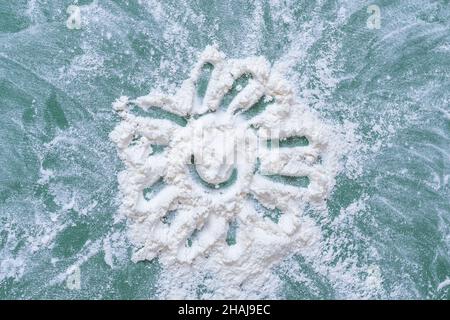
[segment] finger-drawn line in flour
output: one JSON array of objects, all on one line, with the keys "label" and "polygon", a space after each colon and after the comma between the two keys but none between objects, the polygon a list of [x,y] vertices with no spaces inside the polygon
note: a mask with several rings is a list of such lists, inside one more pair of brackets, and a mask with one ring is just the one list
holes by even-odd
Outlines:
[{"label": "finger-drawn line in flour", "polygon": [[[297,102],[290,84],[261,56],[242,59],[228,59],[215,47],[209,46],[201,55],[189,78],[183,82],[177,93],[171,96],[156,91],[135,99],[121,97],[112,105],[122,119],[110,135],[126,168],[118,176],[122,200],[121,211],[130,221],[130,238],[136,249],[133,255],[133,261],[158,259],[163,266],[172,270],[173,276],[182,270],[208,272],[226,281],[229,294],[241,290],[245,282],[260,277],[287,256],[313,244],[320,238],[320,230],[311,218],[303,214],[302,206],[322,208],[335,183],[335,177],[339,169],[340,150],[334,147],[339,136],[332,126],[321,120],[315,112]],[[164,146],[156,153],[153,146]]]}]

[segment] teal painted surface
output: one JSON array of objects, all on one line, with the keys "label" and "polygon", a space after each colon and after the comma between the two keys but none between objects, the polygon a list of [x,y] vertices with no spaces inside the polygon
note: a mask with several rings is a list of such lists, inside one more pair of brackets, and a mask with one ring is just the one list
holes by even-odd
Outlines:
[{"label": "teal painted surface", "polygon": [[[450,274],[450,5],[446,1],[249,1],[144,1],[80,1],[82,24],[80,31],[66,28],[68,1],[1,1],[0,10],[0,299],[44,298],[143,299],[156,297],[158,275],[162,271],[157,261],[136,263],[130,261],[131,247],[126,238],[125,221],[115,221],[118,204],[117,173],[123,168],[107,135],[120,120],[111,111],[111,103],[122,94],[134,97],[146,94],[152,87],[173,91],[189,73],[197,55],[209,44],[216,43],[230,58],[264,54],[272,63],[289,62],[286,70],[300,98],[326,118],[339,123],[349,121],[357,125],[364,148],[359,157],[363,173],[354,180],[341,175],[329,203],[330,219],[320,222],[325,237],[333,241],[333,255],[330,265],[343,261],[379,266],[383,289],[372,298],[392,298],[449,299],[450,287],[437,288]],[[296,261],[304,282],[279,269],[284,285],[279,297],[293,299],[350,297],[355,289],[339,285],[333,277],[325,277],[299,256]],[[62,280],[67,267],[80,265],[81,290],[70,290]],[[367,29],[367,6],[376,3],[381,9],[381,29]],[[365,205],[357,215],[346,215],[343,210],[358,201]],[[115,255],[108,257],[110,246]]]}]

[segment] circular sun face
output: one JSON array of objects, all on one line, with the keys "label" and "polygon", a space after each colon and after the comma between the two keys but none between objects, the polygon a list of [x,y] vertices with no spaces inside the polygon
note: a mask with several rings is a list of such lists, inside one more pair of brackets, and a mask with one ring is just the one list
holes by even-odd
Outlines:
[{"label": "circular sun face", "polygon": [[130,237],[137,248],[133,260],[150,260],[156,257],[165,265],[176,264],[215,270],[221,265],[242,274],[238,282],[263,268],[270,269],[271,265],[291,253],[314,242],[319,234],[312,220],[302,214],[304,206],[322,206],[334,184],[334,178],[338,170],[338,155],[332,147],[336,140],[336,133],[307,108],[295,102],[292,89],[279,73],[275,72],[264,58],[228,59],[214,47],[207,47],[191,74],[174,96],[168,96],[157,92],[132,100],[122,96],[113,105],[123,120],[109,136],[117,145],[119,155],[127,167],[119,175],[119,183],[122,196],[122,212],[131,220]]}]

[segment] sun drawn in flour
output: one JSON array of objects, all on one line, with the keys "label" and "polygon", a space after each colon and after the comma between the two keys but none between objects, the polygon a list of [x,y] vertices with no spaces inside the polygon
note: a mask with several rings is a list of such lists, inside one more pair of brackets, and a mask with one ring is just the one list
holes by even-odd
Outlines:
[{"label": "sun drawn in flour", "polygon": [[320,237],[320,232],[312,220],[303,214],[305,206],[322,206],[334,185],[339,156],[332,146],[336,133],[312,111],[296,102],[290,85],[281,75],[273,70],[265,58],[228,59],[214,47],[207,47],[189,77],[174,96],[154,92],[133,100],[121,96],[113,105],[122,120],[110,135],[126,168],[118,177],[122,199],[121,211],[129,218],[131,239],[135,246],[134,261],[149,260],[158,257],[165,265],[182,264],[217,270],[225,266],[243,275],[237,284],[262,268],[268,268],[288,254],[311,244]]}]

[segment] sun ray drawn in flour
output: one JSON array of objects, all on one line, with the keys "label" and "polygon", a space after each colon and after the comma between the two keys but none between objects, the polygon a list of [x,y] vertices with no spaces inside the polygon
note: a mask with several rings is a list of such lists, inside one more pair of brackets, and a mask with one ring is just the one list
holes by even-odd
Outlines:
[{"label": "sun ray drawn in flour", "polygon": [[[136,248],[133,261],[159,259],[163,266],[184,270],[185,279],[178,279],[178,286],[196,271],[213,274],[218,280],[227,282],[226,289],[210,283],[217,297],[238,297],[250,280],[254,287],[262,286],[271,268],[288,256],[314,244],[320,237],[320,228],[303,213],[306,205],[319,208],[323,206],[334,185],[341,155],[333,147],[338,134],[307,107],[296,102],[291,86],[280,74],[273,70],[265,58],[226,59],[224,54],[212,46],[206,48],[190,75],[174,96],[154,92],[133,100],[121,96],[113,105],[122,120],[110,135],[126,168],[118,177],[122,201],[121,212],[130,220],[130,237]],[[277,216],[272,219],[260,213],[259,207]],[[166,288],[166,296],[177,295]]]}]

